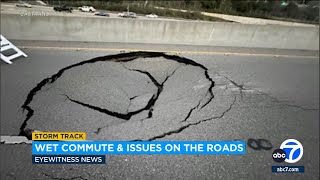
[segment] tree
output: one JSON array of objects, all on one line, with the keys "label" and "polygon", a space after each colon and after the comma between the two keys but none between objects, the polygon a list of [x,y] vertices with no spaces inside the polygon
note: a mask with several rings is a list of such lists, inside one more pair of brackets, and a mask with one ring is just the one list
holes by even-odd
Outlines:
[{"label": "tree", "polygon": [[216,9],[218,6],[218,2],[215,0],[210,1],[206,0],[200,0],[201,8],[204,9],[208,10],[212,9]]},{"label": "tree", "polygon": [[232,10],[232,4],[231,0],[221,0],[219,4],[219,8],[221,11],[228,12]]},{"label": "tree", "polygon": [[281,11],[283,11],[286,17],[290,17],[293,18],[297,17],[297,16],[299,13],[299,9],[297,5],[295,3],[291,2]]}]

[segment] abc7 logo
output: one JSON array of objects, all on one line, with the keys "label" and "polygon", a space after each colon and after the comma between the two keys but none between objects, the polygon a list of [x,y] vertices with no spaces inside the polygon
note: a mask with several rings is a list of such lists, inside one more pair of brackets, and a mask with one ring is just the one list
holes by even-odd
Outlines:
[{"label": "abc7 logo", "polygon": [[276,162],[280,163],[284,161],[285,161],[286,157],[286,152],[284,150],[280,149],[276,149],[276,151],[275,149],[272,155],[273,160]]},{"label": "abc7 logo", "polygon": [[281,144],[280,149],[275,149],[272,155],[272,156],[275,162],[276,162],[280,163],[284,161],[288,163],[295,163],[299,161],[302,158],[303,154],[303,148],[302,144],[298,141],[294,139],[288,139]]}]

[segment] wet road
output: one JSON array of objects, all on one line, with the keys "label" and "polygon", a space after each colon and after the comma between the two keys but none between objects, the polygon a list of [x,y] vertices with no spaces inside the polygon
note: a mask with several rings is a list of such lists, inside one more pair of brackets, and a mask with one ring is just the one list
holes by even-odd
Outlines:
[{"label": "wet road", "polygon": [[[1,145],[1,177],[5,178],[50,179],[58,178],[73,179],[131,179],[135,178],[150,179],[177,178],[186,179],[213,178],[232,179],[236,178],[247,179],[286,177],[294,178],[318,179],[319,167],[319,59],[315,57],[295,52],[277,52],[280,56],[275,56],[269,51],[240,53],[239,48],[235,54],[225,54],[229,49],[217,49],[223,53],[187,53],[189,47],[175,46],[178,55],[171,53],[125,53],[116,48],[106,51],[91,47],[65,49],[61,48],[29,48],[24,50],[30,57],[14,60],[13,66],[1,63],[1,135],[16,135],[27,129],[46,131],[86,131],[89,140],[211,140],[235,140],[264,139],[273,146],[268,150],[256,150],[252,144],[248,144],[246,156],[201,156],[197,155],[179,156],[174,155],[148,156],[107,156],[107,165],[65,165],[61,166],[45,165],[31,165],[31,146],[23,144],[9,145]],[[305,152],[303,157],[296,165],[305,165],[306,172],[302,174],[271,174],[271,166],[276,165],[271,156],[273,150],[278,148],[283,141],[290,138],[298,139],[302,144]],[[128,45],[127,49],[146,49],[141,45]],[[50,83],[43,83],[40,89],[35,87],[46,78],[50,78]],[[32,116],[20,106],[33,108],[34,112]],[[167,49],[159,44],[154,50]],[[116,55],[102,58],[96,58],[107,55]],[[209,48],[205,52],[216,52]]]}]

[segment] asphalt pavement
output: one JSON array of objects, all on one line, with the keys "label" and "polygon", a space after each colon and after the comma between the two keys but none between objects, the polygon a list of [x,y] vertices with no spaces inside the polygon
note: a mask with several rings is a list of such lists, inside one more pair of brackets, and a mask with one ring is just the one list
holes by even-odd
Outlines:
[{"label": "asphalt pavement", "polygon": [[[59,43],[14,41],[29,57],[13,60],[12,66],[1,62],[1,136],[10,136],[25,135],[27,130],[50,131],[86,131],[88,140],[138,140],[161,141],[185,140],[192,141],[199,140],[203,141],[242,140],[248,142],[246,155],[132,155],[107,155],[107,163],[103,165],[31,165],[31,144],[1,144],[1,179],[278,179],[319,179],[319,61],[318,52],[286,50],[251,49],[212,47],[174,46],[159,45],[149,46],[138,44]],[[304,156],[296,165],[305,166],[305,174],[271,174],[271,165],[280,165],[272,160],[272,151],[278,148],[283,141],[291,138],[299,140],[304,148]],[[265,149],[257,149],[251,142],[263,138],[269,148]],[[31,115],[27,115],[30,108],[35,112]]]}]

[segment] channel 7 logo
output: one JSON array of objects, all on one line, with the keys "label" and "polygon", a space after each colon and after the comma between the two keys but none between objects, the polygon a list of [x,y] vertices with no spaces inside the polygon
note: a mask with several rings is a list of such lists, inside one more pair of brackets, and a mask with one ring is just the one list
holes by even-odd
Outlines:
[{"label": "channel 7 logo", "polygon": [[287,139],[281,144],[280,149],[275,149],[272,155],[272,156],[274,160],[275,161],[279,163],[283,162],[284,161],[288,163],[295,163],[299,161],[302,158],[303,154],[303,148],[302,144],[298,141],[294,139]]}]

